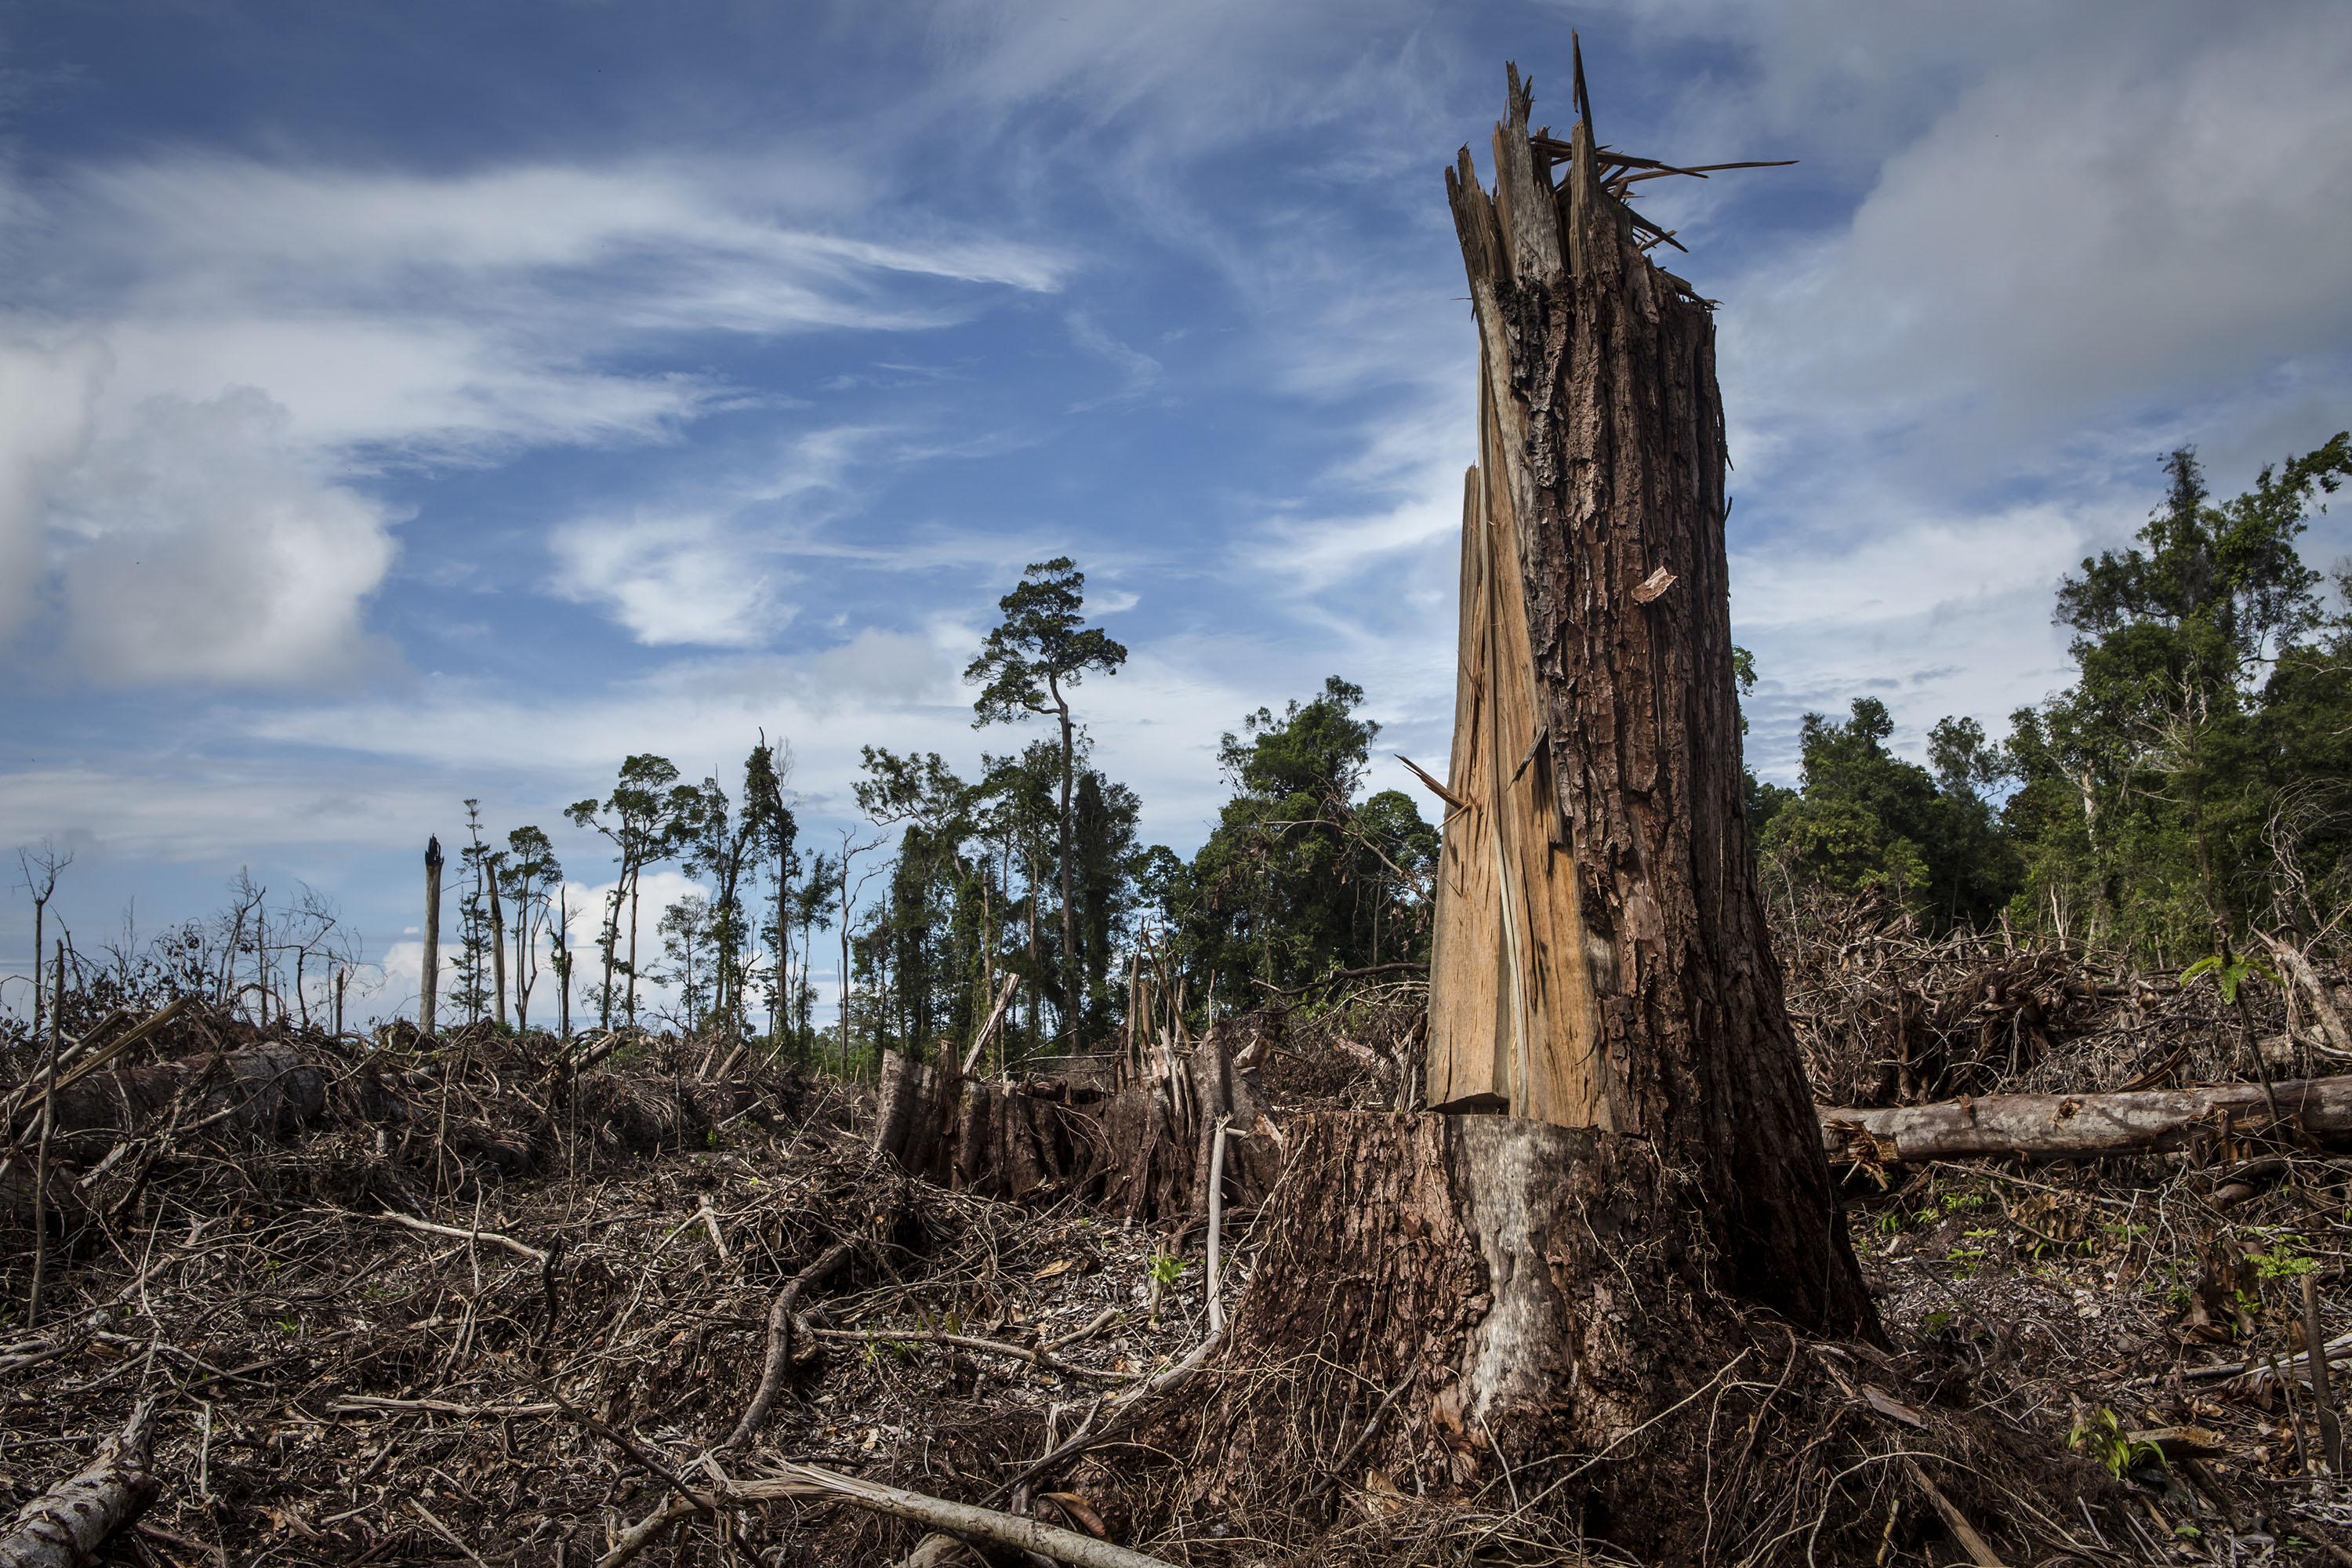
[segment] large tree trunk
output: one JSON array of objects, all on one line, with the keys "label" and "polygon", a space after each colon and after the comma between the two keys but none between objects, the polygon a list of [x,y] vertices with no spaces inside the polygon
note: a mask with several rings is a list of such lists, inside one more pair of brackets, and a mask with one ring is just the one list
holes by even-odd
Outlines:
[{"label": "large tree trunk", "polygon": [[[1517,1542],[1603,1541],[1648,1563],[1738,1562],[1801,1537],[1828,1562],[1868,1561],[1885,1514],[1883,1502],[1791,1521],[1782,1475],[1819,1431],[1826,1379],[1791,1331],[1875,1338],[1878,1326],[1844,1231],[1754,886],[1743,799],[1723,531],[1725,461],[1708,308],[1645,258],[1586,123],[1565,144],[1529,136],[1529,92],[1512,69],[1493,197],[1479,189],[1466,148],[1447,180],[1482,338],[1479,453],[1465,504],[1459,700],[1436,916],[1426,1082],[1438,1114],[1318,1113],[1282,1130],[1291,1158],[1259,1231],[1265,1244],[1210,1379],[1138,1447],[1219,1458],[1188,1473],[1175,1506],[1235,1521],[1241,1531],[1309,1529],[1316,1500],[1370,1473],[1402,1509],[1469,1496],[1511,1517]],[[1552,148],[1573,149],[1564,184],[1551,187]]]},{"label": "large tree trunk", "polygon": [[[1480,456],[1465,504],[1461,689],[1437,914],[1428,1078],[1433,1105],[1486,1109],[1643,1140],[1685,1184],[1671,1201],[1704,1213],[1721,1288],[1818,1331],[1865,1331],[1873,1317],[1841,1225],[1754,880],[1743,794],[1724,532],[1726,462],[1710,308],[1643,253],[1632,213],[1604,184],[1616,169],[1580,120],[1565,144],[1528,135],[1530,92],[1511,72],[1508,121],[1496,129],[1496,190],[1481,190],[1466,148],[1447,182],[1481,336]],[[1557,191],[1547,170],[1566,158]]]}]

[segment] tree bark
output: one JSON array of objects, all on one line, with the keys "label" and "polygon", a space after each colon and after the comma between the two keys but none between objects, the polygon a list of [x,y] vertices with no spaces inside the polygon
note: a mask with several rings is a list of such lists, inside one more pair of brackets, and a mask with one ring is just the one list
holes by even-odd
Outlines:
[{"label": "tree bark", "polygon": [[493,957],[496,1021],[503,1028],[508,1021],[508,971],[505,942],[506,933],[502,905],[497,883],[496,868],[488,868],[486,879],[492,933],[491,949]]},{"label": "tree bark", "polygon": [[1580,120],[1557,190],[1527,125],[1532,95],[1513,68],[1492,196],[1480,187],[1466,147],[1446,179],[1482,342],[1479,454],[1465,507],[1462,690],[1450,792],[1468,804],[1450,818],[1441,870],[1430,1037],[1431,1101],[1639,1137],[1684,1184],[1670,1203],[1704,1214],[1721,1288],[1813,1330],[1874,1332],[1874,1319],[1840,1221],[1754,880],[1743,785],[1728,610],[1723,426],[1709,304],[1649,260]]},{"label": "tree bark", "polygon": [[427,1035],[433,1033],[436,1026],[440,897],[444,858],[436,835],[429,837],[425,858],[425,889],[422,963],[420,981],[419,1028]]},{"label": "tree bark", "polygon": [[2352,1133],[2352,1076],[2311,1080],[2078,1095],[2002,1095],[1886,1109],[1820,1109],[1823,1149],[1832,1162],[1880,1165],[1942,1159],[2016,1155],[2040,1159],[2097,1157],[2168,1152],[2228,1135],[2296,1128],[2314,1133]]},{"label": "tree bark", "polygon": [[1058,864],[1063,944],[1064,1037],[1066,1051],[1077,1050],[1082,1034],[1083,999],[1081,961],[1077,946],[1073,883],[1073,821],[1071,802],[1074,764],[1074,732],[1068,704],[1049,674],[1049,687],[1053,694],[1060,724],[1061,748]]},{"label": "tree bark", "polygon": [[149,1470],[150,1406],[142,1403],[121,1433],[104,1444],[88,1466],[26,1505],[0,1542],[0,1568],[75,1568],[93,1556],[109,1536],[138,1516],[153,1498],[159,1485]]}]

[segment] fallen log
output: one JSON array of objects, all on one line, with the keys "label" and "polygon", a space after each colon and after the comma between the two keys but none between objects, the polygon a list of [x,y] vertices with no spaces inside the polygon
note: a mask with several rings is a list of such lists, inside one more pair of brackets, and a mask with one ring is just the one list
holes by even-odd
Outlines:
[{"label": "fallen log", "polygon": [[2170,1152],[2221,1135],[2293,1128],[2321,1134],[2352,1133],[2352,1075],[2315,1079],[2074,1095],[2000,1095],[1883,1109],[1820,1108],[1823,1144],[1831,1162],[1874,1166],[1941,1159],[2012,1155],[2038,1159],[2088,1158]]},{"label": "fallen log", "polygon": [[151,1405],[142,1404],[119,1434],[106,1442],[85,1468],[26,1505],[0,1542],[0,1568],[73,1568],[90,1558],[108,1537],[137,1517],[154,1497],[158,1484],[149,1469]]}]

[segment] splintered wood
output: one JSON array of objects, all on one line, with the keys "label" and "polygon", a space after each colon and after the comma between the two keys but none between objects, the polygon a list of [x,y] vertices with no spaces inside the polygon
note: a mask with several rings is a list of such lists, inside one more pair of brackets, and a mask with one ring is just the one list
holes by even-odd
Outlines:
[{"label": "splintered wood", "polygon": [[1457,802],[1445,818],[1434,917],[1427,1090],[1434,1109],[1493,1109],[1557,1124],[1612,1127],[1611,1099],[1601,1081],[1592,989],[1583,957],[1570,837],[1558,799],[1537,689],[1510,499],[1494,454],[1501,435],[1486,377],[1481,374],[1480,463],[1465,475],[1456,713],[1447,791]]}]

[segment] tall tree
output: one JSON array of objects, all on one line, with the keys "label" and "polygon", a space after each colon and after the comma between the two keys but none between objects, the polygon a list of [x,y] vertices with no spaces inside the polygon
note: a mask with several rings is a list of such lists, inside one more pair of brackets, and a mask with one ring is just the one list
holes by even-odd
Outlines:
[{"label": "tall tree", "polygon": [[1760,854],[1780,877],[1847,892],[1877,887],[1937,928],[1987,919],[1999,911],[2019,885],[2016,856],[1999,834],[1988,790],[2006,766],[1974,720],[1947,718],[1931,731],[1929,751],[1935,773],[1895,753],[1888,743],[1895,723],[1883,701],[1868,697],[1854,700],[1844,722],[1809,713],[1801,723],[1802,788],[1779,803],[1757,836]]},{"label": "tall tree", "polygon": [[[679,778],[677,767],[667,759],[648,752],[630,755],[621,764],[614,787],[604,802],[584,798],[567,808],[566,816],[576,826],[600,833],[613,846],[618,876],[606,900],[605,918],[599,933],[603,972],[600,1005],[602,1027],[611,1027],[613,983],[616,970],[626,968],[626,1021],[635,1024],[639,884],[645,867],[667,858],[674,850],[676,825],[669,793]],[[625,905],[628,912],[628,948],[625,964],[617,956],[621,914]]]},{"label": "tall tree", "polygon": [[803,1067],[809,1065],[814,1040],[813,969],[813,932],[832,928],[832,901],[840,882],[841,864],[820,852],[808,857],[805,871],[792,893],[792,914],[800,930],[801,973],[790,999],[796,1010],[796,1058]]},{"label": "tall tree", "polygon": [[753,851],[770,869],[773,883],[769,1027],[771,1049],[780,1044],[779,1029],[789,1016],[793,878],[798,825],[785,796],[793,764],[793,754],[788,743],[770,744],[763,734],[745,762],[743,813]]},{"label": "tall tree", "polygon": [[1382,941],[1394,944],[1391,959],[1426,953],[1428,880],[1438,837],[1409,797],[1392,790],[1358,800],[1378,724],[1360,715],[1363,689],[1334,675],[1309,701],[1291,700],[1280,714],[1262,706],[1221,739],[1220,763],[1233,791],[1213,831],[1188,868],[1162,868],[1157,883],[1185,956],[1215,975],[1227,994],[1239,999],[1254,985],[1280,989],[1313,981],[1332,971],[1382,962]]},{"label": "tall tree", "polygon": [[467,841],[461,848],[461,884],[459,941],[456,992],[451,999],[465,1010],[467,1023],[478,1022],[486,1015],[492,999],[492,971],[498,960],[498,936],[490,912],[488,890],[496,872],[496,852],[484,837],[478,798],[464,800]]},{"label": "tall tree", "polygon": [[1112,675],[1126,660],[1128,650],[1101,629],[1084,624],[1084,575],[1067,556],[1029,565],[1020,584],[998,602],[1003,616],[964,674],[967,681],[983,683],[975,705],[976,726],[1042,714],[1057,720],[1060,741],[1058,871],[1061,903],[1065,1029],[1076,1029],[1082,988],[1075,894],[1073,795],[1076,728],[1067,695],[1089,671]]},{"label": "tall tree", "polygon": [[[516,1026],[519,1032],[527,1030],[530,999],[537,979],[541,942],[551,931],[551,892],[560,882],[562,870],[547,834],[533,825],[511,830],[499,876],[514,913],[513,968],[516,999]],[[560,940],[555,951],[562,952]]]},{"label": "tall tree", "polygon": [[[2304,563],[2297,545],[2312,510],[2352,474],[2352,437],[2340,433],[2318,449],[2261,471],[2252,489],[2214,505],[2193,447],[2179,447],[2165,459],[2166,494],[2129,547],[2090,557],[2060,586],[2055,618],[2072,630],[2076,684],[2013,730],[2010,750],[2022,785],[2009,813],[2017,829],[2033,828],[2032,906],[2062,903],[2071,889],[2145,953],[2180,956],[2207,943],[2213,922],[2242,926],[2263,895],[2263,842],[2280,791],[2323,762],[2328,723],[2280,725],[2268,717],[2275,702],[2315,715],[2346,710],[2342,679],[2328,679],[2328,630],[2316,573]],[[2079,820],[2063,824],[2050,809],[2070,782]],[[2064,838],[2080,839],[2079,854],[2060,855]],[[2317,741],[2322,752],[2294,754]]]},{"label": "tall tree", "polygon": [[866,776],[854,787],[860,808],[876,826],[901,829],[887,901],[879,930],[892,954],[905,1049],[919,1058],[943,1028],[961,1031],[971,1010],[971,994],[982,983],[976,913],[979,880],[963,847],[973,828],[974,792],[933,752],[903,756],[868,745],[862,752]]},{"label": "tall tree", "polygon": [[735,814],[729,798],[715,778],[706,778],[699,786],[676,785],[669,795],[673,841],[683,868],[691,876],[708,877],[715,886],[716,897],[708,901],[706,941],[711,950],[709,965],[712,994],[712,1015],[723,1028],[733,1029],[742,1023],[740,972],[749,930],[740,892],[746,863],[753,849],[757,825],[751,813]]}]

